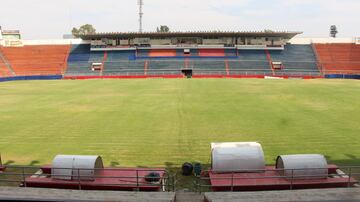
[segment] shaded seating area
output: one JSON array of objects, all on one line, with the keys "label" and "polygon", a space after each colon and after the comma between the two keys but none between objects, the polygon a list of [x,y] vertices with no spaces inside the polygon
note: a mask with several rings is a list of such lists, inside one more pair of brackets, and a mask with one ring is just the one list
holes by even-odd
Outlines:
[{"label": "shaded seating area", "polygon": [[72,45],[70,53],[68,59],[68,67],[66,73],[66,75],[98,75],[98,73],[96,72],[91,71],[91,64],[90,59],[91,57],[90,44],[80,44],[78,45]]},{"label": "shaded seating area", "polygon": [[145,71],[145,61],[137,60],[111,60],[107,60],[104,65],[105,67],[103,71],[103,75],[144,75]]},{"label": "shaded seating area", "polygon": [[166,187],[167,174],[165,169],[157,168],[105,168],[101,156],[68,155],[57,155],[50,166],[43,166],[33,175],[25,177],[22,186],[26,187],[47,188],[70,189],[120,191],[131,191],[135,190],[144,191],[165,191]]},{"label": "shaded seating area", "polygon": [[66,68],[66,60],[70,47],[69,45],[30,45],[32,46],[14,47],[1,47],[3,55],[7,59],[11,66],[17,76],[28,75],[54,75],[63,74]]},{"label": "shaded seating area", "polygon": [[321,188],[332,188],[351,187],[355,186],[358,182],[355,178],[350,175],[346,175],[338,166],[334,165],[328,164],[324,155],[318,154],[305,154],[283,155],[278,156],[275,166],[266,166],[264,153],[261,144],[254,142],[226,142],[222,143],[211,143],[211,168],[208,173],[208,177],[200,177],[200,181],[206,182],[210,181],[211,187],[213,191],[255,191],[278,190],[306,189]]},{"label": "shaded seating area", "polygon": [[193,69],[194,76],[195,75],[226,75],[225,60],[223,59],[218,59],[220,60],[214,59],[193,59],[195,60],[190,60],[188,63],[188,68]]},{"label": "shaded seating area", "polygon": [[238,59],[236,59],[228,60],[229,67],[229,71],[230,75],[271,75],[272,73],[269,61],[268,60],[266,54],[264,50],[239,50],[238,53]]},{"label": "shaded seating area", "polygon": [[147,75],[180,75],[181,73],[181,71],[184,67],[184,60],[149,60],[148,63],[147,71]]},{"label": "shaded seating area", "polygon": [[269,51],[271,58],[273,62],[281,62],[284,67],[280,70],[276,70],[276,75],[287,75],[291,76],[291,75],[295,76],[302,75],[310,75],[317,76],[321,74],[317,66],[317,62],[315,54],[313,49],[311,45],[291,45],[289,44],[284,47],[284,50],[280,51]]}]

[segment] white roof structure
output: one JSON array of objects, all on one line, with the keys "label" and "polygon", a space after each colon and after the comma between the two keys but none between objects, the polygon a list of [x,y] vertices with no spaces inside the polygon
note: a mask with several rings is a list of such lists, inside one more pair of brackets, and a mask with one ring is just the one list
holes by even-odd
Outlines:
[{"label": "white roof structure", "polygon": [[326,159],[323,155],[317,154],[300,154],[296,155],[282,155],[277,158],[276,165],[276,169],[284,169],[280,173],[287,177],[291,178],[312,179],[319,179],[328,177],[328,165]]},{"label": "white roof structure", "polygon": [[255,142],[235,142],[231,143],[211,143],[212,157],[212,171],[217,172],[265,172],[265,161],[264,154],[262,148],[260,144]]},{"label": "white roof structure", "polygon": [[69,155],[57,155],[54,159],[52,163],[52,178],[56,179],[69,180],[77,179],[86,180],[94,180],[94,177],[97,172],[96,169],[100,169],[104,168],[102,158],[99,156],[91,156]]}]

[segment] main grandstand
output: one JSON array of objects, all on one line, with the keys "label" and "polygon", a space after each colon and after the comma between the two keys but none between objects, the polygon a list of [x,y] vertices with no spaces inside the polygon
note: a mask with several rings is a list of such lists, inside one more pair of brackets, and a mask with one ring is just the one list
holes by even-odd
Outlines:
[{"label": "main grandstand", "polygon": [[271,31],[255,32],[182,32],[154,33],[100,33],[88,35],[79,35],[81,39],[49,41],[34,41],[21,40],[20,33],[12,31],[2,31],[0,51],[0,76],[6,78],[29,76],[55,76],[67,79],[105,78],[143,78],[152,77],[175,78],[191,77],[195,78],[230,77],[236,78],[249,77],[259,78],[270,77],[291,77],[308,78],[341,77],[357,78],[360,71],[360,46],[355,38],[341,39],[305,39],[294,37],[302,32],[275,32]]},{"label": "main grandstand", "polygon": [[[360,40],[356,38],[300,38],[301,32],[167,32],[135,33],[103,33],[79,35],[77,39],[49,40],[22,40],[19,31],[1,31],[0,44],[0,81],[66,79],[61,81],[33,81],[1,83],[1,93],[5,95],[0,105],[2,133],[4,137],[0,144],[4,158],[0,155],[0,184],[31,187],[92,190],[141,191],[176,191],[185,187],[195,191],[247,191],[320,188],[353,187],[358,186],[359,168],[351,165],[359,163],[358,112],[360,108],[357,100],[360,95],[357,80],[328,80],[316,78],[360,78]],[[221,148],[218,159],[227,161],[221,165],[238,165],[220,172],[213,170],[215,147]],[[194,161],[194,176],[188,177],[177,176],[183,163]],[[254,161],[253,149],[248,150],[246,145],[261,146],[256,142],[228,142],[226,141],[261,141],[266,151],[266,157],[262,151]],[[284,166],[289,154],[314,152],[325,155],[291,155],[290,159],[296,167]],[[67,155],[57,155],[49,166],[50,157],[62,153],[77,153],[97,156]],[[244,168],[239,164],[250,165],[260,159],[261,167]],[[231,79],[199,79],[187,80],[182,78],[236,78]],[[237,78],[267,78],[275,80],[241,79]],[[279,155],[276,166],[272,166],[274,158]],[[209,143],[219,141],[211,145],[211,154],[209,159]],[[135,80],[100,80],[108,79],[139,79]],[[109,159],[103,163],[100,154]],[[176,79],[148,79],[144,78],[180,78]],[[8,196],[0,191],[0,199]],[[302,175],[295,171],[310,171]],[[10,189],[11,194],[17,196],[16,191]],[[99,80],[75,81],[82,79],[95,79]],[[276,79],[297,78],[281,81]],[[299,79],[314,79],[305,82]],[[320,160],[322,167],[315,165]],[[319,176],[316,171],[325,171]]]}]

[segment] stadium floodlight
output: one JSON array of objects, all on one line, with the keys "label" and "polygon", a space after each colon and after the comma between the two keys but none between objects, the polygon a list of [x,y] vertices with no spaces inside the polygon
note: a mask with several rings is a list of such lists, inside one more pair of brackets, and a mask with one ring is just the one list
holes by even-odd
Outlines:
[{"label": "stadium floodlight", "polygon": [[143,12],[143,7],[144,3],[143,0],[138,0],[139,10],[139,32],[141,33],[143,30],[142,24],[144,23],[142,21],[144,13]]},{"label": "stadium floodlight", "polygon": [[330,28],[330,37],[335,38],[337,37],[335,36],[339,33],[338,32],[336,25],[332,25]]}]

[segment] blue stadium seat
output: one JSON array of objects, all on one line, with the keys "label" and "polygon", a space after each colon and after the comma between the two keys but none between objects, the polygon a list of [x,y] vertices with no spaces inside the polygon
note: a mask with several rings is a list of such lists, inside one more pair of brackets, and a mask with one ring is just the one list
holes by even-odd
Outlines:
[{"label": "blue stadium seat", "polygon": [[287,75],[312,75],[316,76],[321,75],[317,67],[317,63],[315,54],[313,49],[311,45],[291,45],[289,44],[285,46],[284,50],[280,51],[269,51],[273,62],[282,62],[284,66],[284,70],[276,70],[276,74]]},{"label": "blue stadium seat", "polygon": [[239,50],[238,53],[238,59],[236,59],[228,60],[229,67],[229,71],[230,75],[268,75],[272,74],[272,71],[269,62],[267,58],[266,53],[264,50]]}]

